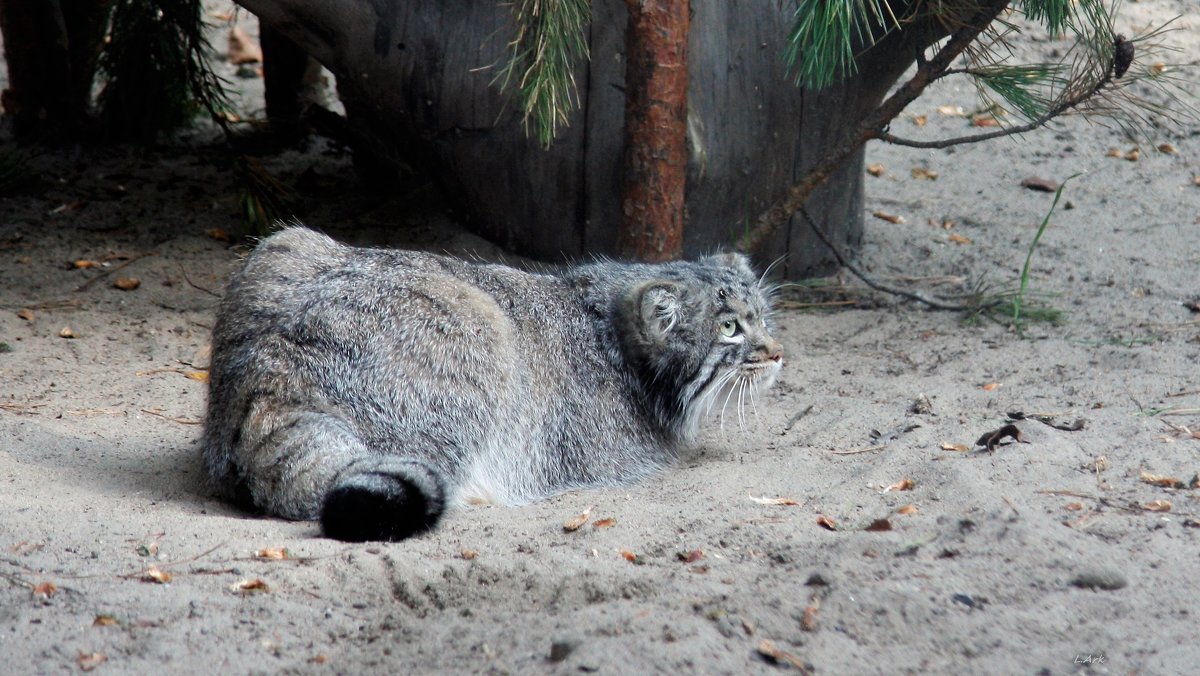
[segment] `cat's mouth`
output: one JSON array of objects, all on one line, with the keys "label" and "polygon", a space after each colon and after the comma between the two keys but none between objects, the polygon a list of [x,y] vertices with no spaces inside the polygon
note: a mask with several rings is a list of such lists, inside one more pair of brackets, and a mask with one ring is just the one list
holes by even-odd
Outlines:
[{"label": "cat's mouth", "polygon": [[[740,366],[740,370],[743,376],[756,380],[766,377],[772,379],[781,371],[783,364],[782,356],[766,360],[745,362]],[[769,382],[759,387],[769,387],[771,383]]]}]

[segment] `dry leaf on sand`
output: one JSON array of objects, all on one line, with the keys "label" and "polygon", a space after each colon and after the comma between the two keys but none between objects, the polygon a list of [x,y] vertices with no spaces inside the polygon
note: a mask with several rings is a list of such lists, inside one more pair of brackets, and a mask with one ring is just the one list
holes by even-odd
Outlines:
[{"label": "dry leaf on sand", "polygon": [[589,506],[580,514],[570,519],[564,523],[562,528],[566,532],[572,532],[576,531],[586,523],[589,519],[593,506]]}]

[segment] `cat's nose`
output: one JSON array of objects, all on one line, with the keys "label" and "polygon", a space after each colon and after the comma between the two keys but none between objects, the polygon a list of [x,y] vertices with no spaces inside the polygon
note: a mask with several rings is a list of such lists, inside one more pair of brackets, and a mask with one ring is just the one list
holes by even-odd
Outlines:
[{"label": "cat's nose", "polygon": [[777,341],[772,338],[767,337],[763,343],[759,346],[759,350],[762,354],[764,360],[772,361],[781,363],[783,359],[783,352],[782,345]]}]

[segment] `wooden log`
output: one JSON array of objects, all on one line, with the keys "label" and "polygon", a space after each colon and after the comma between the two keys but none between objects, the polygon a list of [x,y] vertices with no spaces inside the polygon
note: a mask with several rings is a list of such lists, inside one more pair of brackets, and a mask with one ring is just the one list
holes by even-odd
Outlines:
[{"label": "wooden log", "polygon": [[625,46],[627,55],[625,121],[625,145],[623,158],[622,221],[618,231],[618,254],[625,258],[656,262],[678,259],[683,251],[685,186],[688,154],[686,140],[688,72],[687,54],[690,11],[688,0],[626,0],[629,16]]}]

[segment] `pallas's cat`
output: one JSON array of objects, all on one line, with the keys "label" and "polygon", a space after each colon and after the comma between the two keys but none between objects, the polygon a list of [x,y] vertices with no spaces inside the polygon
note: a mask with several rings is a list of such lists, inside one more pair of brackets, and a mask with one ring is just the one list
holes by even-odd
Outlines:
[{"label": "pallas's cat", "polygon": [[477,500],[516,505],[576,488],[621,485],[643,478],[670,463],[695,436],[702,417],[732,400],[738,408],[772,383],[782,367],[781,345],[769,334],[769,294],[741,255],[717,255],[697,261],[659,264],[592,263],[545,275],[418,252],[348,247],[303,227],[290,227],[262,241],[230,283],[214,326],[209,396],[202,451],[211,479],[230,497],[251,508],[289,519],[320,519],[325,535],[344,540],[399,540],[433,527],[449,506]]}]

